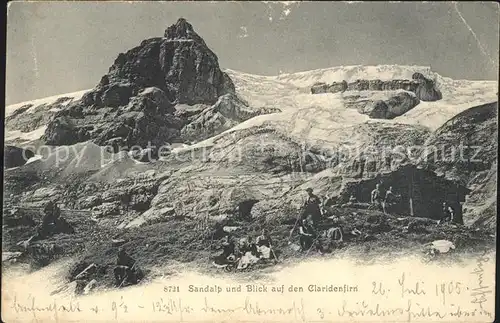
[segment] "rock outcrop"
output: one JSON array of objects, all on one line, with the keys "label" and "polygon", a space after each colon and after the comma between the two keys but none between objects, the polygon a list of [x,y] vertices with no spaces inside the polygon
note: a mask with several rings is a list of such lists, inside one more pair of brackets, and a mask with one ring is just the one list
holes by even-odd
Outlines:
[{"label": "rock outcrop", "polygon": [[442,99],[442,93],[437,89],[434,81],[427,78],[421,73],[415,73],[412,75],[413,80],[418,80],[419,84],[415,91],[414,91],[418,98],[423,101],[437,101]]},{"label": "rock outcrop", "polygon": [[[118,55],[114,63],[95,88],[84,95],[81,100],[56,113],[55,117],[49,124],[42,138],[47,145],[67,145],[89,140],[99,145],[122,146],[128,147],[136,145],[142,147],[152,144],[156,146],[174,142],[196,141],[219,133],[240,122],[259,114],[269,112],[262,110],[253,110],[244,102],[236,96],[234,85],[229,76],[220,70],[217,57],[208,47],[203,40],[186,20],[181,18],[173,25],[167,28],[164,37],[144,40],[139,46]],[[178,105],[189,105],[191,113],[178,113]]]},{"label": "rock outcrop", "polygon": [[426,78],[422,73],[414,73],[411,80],[396,79],[384,81],[378,79],[372,80],[358,80],[348,83],[344,80],[341,82],[334,82],[329,84],[322,82],[314,84],[311,88],[311,94],[328,93],[336,93],[350,91],[388,91],[403,90],[415,93],[418,99],[424,101],[436,101],[442,99],[442,95],[433,80]]},{"label": "rock outcrop", "polygon": [[21,166],[26,164],[27,160],[34,157],[34,153],[30,150],[17,147],[9,145],[5,145],[4,148],[4,168],[11,168]]},{"label": "rock outcrop", "polygon": [[497,168],[498,130],[497,118],[498,112],[498,103],[494,102],[471,108],[459,114],[447,122],[433,133],[426,143],[426,149],[422,152],[421,166],[433,169],[448,179],[454,180],[473,190],[463,205],[466,224],[483,223],[489,223],[493,228],[496,223],[496,184]]},{"label": "rock outcrop", "polygon": [[421,82],[420,80],[399,80],[397,79],[385,81],[377,79],[373,80],[357,80],[348,84],[345,80],[341,82],[333,82],[332,84],[318,83],[311,87],[311,94],[328,93],[335,93],[349,91],[389,91],[402,90],[414,92],[416,91]]},{"label": "rock outcrop", "polygon": [[378,95],[372,95],[370,94],[365,96],[359,95],[344,95],[344,105],[348,108],[355,108],[359,113],[368,115],[371,119],[392,119],[405,113],[417,106],[420,102],[420,101],[413,92],[399,90],[394,92],[390,91],[383,92]]}]

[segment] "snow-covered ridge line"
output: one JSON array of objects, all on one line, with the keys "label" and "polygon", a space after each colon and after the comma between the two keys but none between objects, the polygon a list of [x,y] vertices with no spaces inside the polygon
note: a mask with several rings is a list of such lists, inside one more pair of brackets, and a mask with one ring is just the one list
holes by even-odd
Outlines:
[{"label": "snow-covered ridge line", "polygon": [[[60,94],[48,97],[31,100],[13,104],[9,105],[5,107],[5,117],[10,115],[16,110],[31,103],[32,107],[25,112],[29,112],[28,113],[37,107],[44,104],[50,104],[55,103],[58,99],[62,98],[67,97],[72,99],[72,101],[78,100],[87,92],[91,90],[89,89],[68,93]],[[68,104],[69,102],[71,100],[68,100]]]},{"label": "snow-covered ridge line", "polygon": [[395,79],[411,79],[414,72],[418,72],[441,83],[453,83],[455,84],[481,82],[494,84],[498,81],[490,80],[479,80],[453,79],[449,77],[443,76],[433,71],[429,66],[411,65],[351,65],[347,66],[338,66],[298,72],[292,73],[286,73],[274,76],[251,74],[230,69],[225,69],[225,71],[232,75],[237,75],[248,78],[257,78],[282,82],[299,87],[309,87],[318,82],[332,83],[345,80],[348,82],[355,81],[359,79],[367,79],[365,80],[379,79],[383,81]]}]

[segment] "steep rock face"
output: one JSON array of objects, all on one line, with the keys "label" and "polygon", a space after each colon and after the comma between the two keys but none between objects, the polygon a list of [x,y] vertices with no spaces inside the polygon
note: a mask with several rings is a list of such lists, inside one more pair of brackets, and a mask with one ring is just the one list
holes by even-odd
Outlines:
[{"label": "steep rock face", "polygon": [[401,90],[413,92],[419,100],[426,101],[436,101],[442,99],[442,95],[433,80],[426,78],[422,73],[414,73],[411,80],[404,80],[396,79],[384,81],[378,79],[372,80],[358,80],[348,83],[345,80],[341,82],[334,82],[331,84],[327,84],[322,82],[314,84],[311,88],[311,94],[347,92],[358,91],[392,91]]},{"label": "steep rock face", "polygon": [[372,91],[363,92],[365,95],[368,94],[369,98],[359,95],[346,95],[343,97],[345,106],[349,108],[355,108],[360,113],[368,115],[371,119],[392,119],[409,111],[418,105],[420,101],[413,92],[399,90],[395,92],[383,92],[384,95],[372,95]]},{"label": "steep rock face", "polygon": [[[55,114],[54,118],[48,125],[42,140],[48,145],[69,145],[79,142],[90,140],[99,145],[123,146],[128,147],[132,146],[163,145],[167,143],[200,140],[221,132],[238,123],[255,115],[268,112],[261,110],[252,111],[234,93],[234,86],[230,78],[219,68],[217,56],[210,50],[202,39],[185,19],[181,19],[167,29],[163,38],[154,38],[143,41],[139,46],[118,55],[114,63],[95,88],[84,95],[81,100],[73,103]],[[179,104],[196,105],[204,109],[198,109],[194,115],[177,114],[175,106]]]},{"label": "steep rock face", "polygon": [[[220,97],[218,101],[212,106],[204,109],[199,113],[187,117],[187,123],[181,130],[181,136],[187,140],[203,139],[208,138],[222,131],[229,129],[238,124],[244,121],[261,114],[266,114],[280,112],[280,109],[271,109],[267,108],[253,109],[249,108],[247,103],[233,94],[227,94]],[[179,113],[185,115],[189,113],[185,110]]]},{"label": "steep rock face", "polygon": [[377,80],[357,80],[348,84],[345,80],[341,82],[333,82],[332,84],[318,83],[311,87],[311,94],[326,93],[335,93],[349,91],[389,91],[402,90],[414,92],[416,91],[421,81],[419,80],[400,80],[396,79],[392,80],[384,81],[376,79]]},{"label": "steep rock face", "polygon": [[436,87],[434,81],[427,78],[421,73],[414,73],[412,77],[413,79],[419,82],[418,86],[414,92],[420,100],[425,101],[437,101],[442,99],[442,95],[440,91]]},{"label": "steep rock face", "polygon": [[495,220],[496,198],[496,173],[498,138],[498,128],[497,119],[498,103],[494,102],[471,108],[459,114],[447,122],[433,133],[426,143],[426,148],[422,154],[421,165],[434,169],[437,173],[442,174],[449,179],[455,180],[472,190],[463,206],[466,224],[472,224],[478,221],[496,224]]},{"label": "steep rock face", "polygon": [[216,102],[219,96],[228,93],[234,93],[234,86],[228,76],[220,70],[217,57],[208,47],[203,40],[186,20],[181,18],[173,25],[167,28],[163,38],[154,38],[143,41],[140,46],[134,48],[125,53],[119,54],[114,63],[110,68],[108,74],[103,77],[94,92],[87,95],[84,99],[87,103],[106,106],[118,106],[127,104],[130,97],[137,94],[140,89],[147,87],[156,87],[164,91],[169,101],[177,103],[195,104],[199,103],[212,104]]},{"label": "steep rock face", "polygon": [[215,103],[219,96],[229,93],[234,93],[234,85],[228,76],[219,69],[217,56],[209,49],[203,40],[194,31],[192,26],[183,19],[179,19],[177,23],[166,29],[164,37],[167,39],[162,43],[160,50],[160,62],[165,78],[165,82],[169,88],[169,94],[175,93],[175,98],[178,103],[186,103],[190,104],[203,103]]},{"label": "steep rock face", "polygon": [[15,146],[6,145],[4,148],[4,168],[9,168],[21,166],[25,164],[29,158],[34,157],[34,153],[30,150],[26,150]]}]

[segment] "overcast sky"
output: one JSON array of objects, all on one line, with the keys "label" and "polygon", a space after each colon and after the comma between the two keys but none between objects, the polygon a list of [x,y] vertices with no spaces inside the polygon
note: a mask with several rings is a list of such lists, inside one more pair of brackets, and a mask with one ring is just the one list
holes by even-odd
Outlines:
[{"label": "overcast sky", "polygon": [[143,39],[162,36],[165,29],[180,17],[186,18],[214,52],[218,55],[221,67],[257,74],[272,75],[342,65],[408,64],[429,66],[442,75],[459,79],[498,79],[498,66],[499,8],[495,2],[457,3],[458,12],[451,2],[427,3],[418,2],[406,3],[272,2],[162,2],[137,2],[133,3],[107,2],[11,2],[8,11],[6,96],[7,104],[90,88],[97,84],[119,53],[139,45]]}]

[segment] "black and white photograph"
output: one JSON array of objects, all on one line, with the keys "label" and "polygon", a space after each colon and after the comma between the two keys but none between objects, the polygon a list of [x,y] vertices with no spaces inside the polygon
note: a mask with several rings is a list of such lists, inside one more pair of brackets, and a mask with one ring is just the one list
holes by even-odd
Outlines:
[{"label": "black and white photograph", "polygon": [[499,10],[498,2],[426,2],[174,1],[170,2],[72,1],[12,1],[7,6],[6,77],[4,125],[2,240],[2,320],[6,322],[181,322],[452,322],[492,322],[495,318],[497,203]]}]

